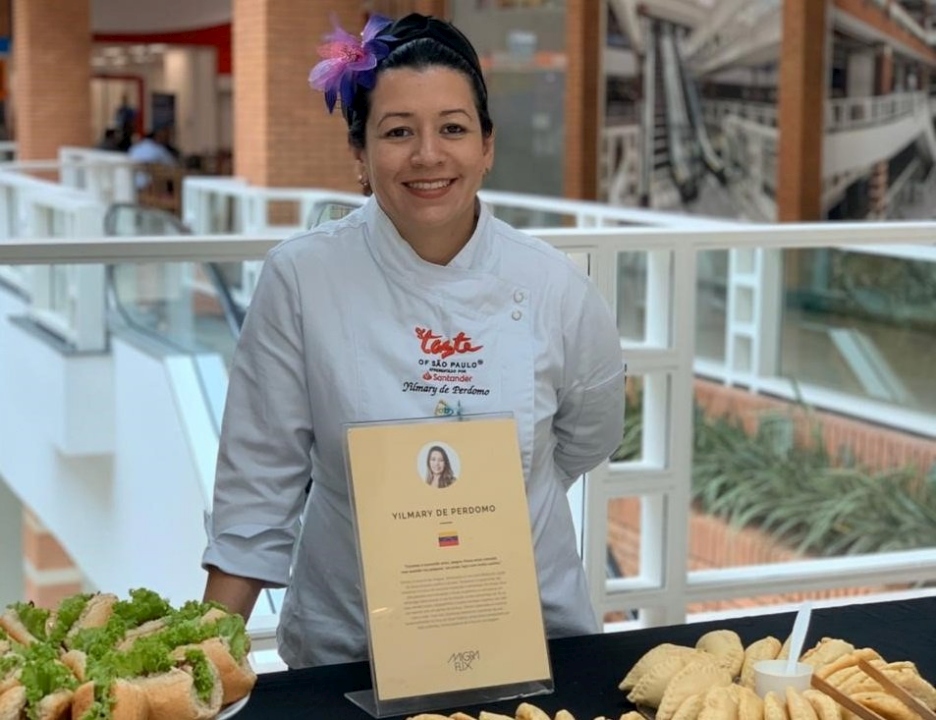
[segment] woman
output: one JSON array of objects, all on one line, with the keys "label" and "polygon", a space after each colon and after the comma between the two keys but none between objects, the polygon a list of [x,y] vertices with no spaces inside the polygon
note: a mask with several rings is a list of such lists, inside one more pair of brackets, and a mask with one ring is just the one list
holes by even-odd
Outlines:
[{"label": "woman", "polygon": [[431,487],[440,489],[447,488],[455,482],[456,478],[450,464],[448,455],[444,449],[440,446],[432,446],[427,456],[427,462],[426,483]]},{"label": "woman", "polygon": [[[460,409],[466,414],[512,412],[517,424],[544,618],[550,637],[597,632],[565,492],[578,476],[604,461],[622,440],[624,375],[618,333],[607,307],[591,282],[562,253],[494,218],[476,195],[494,159],[494,133],[478,56],[463,35],[448,23],[414,14],[390,24],[371,18],[360,41],[337,29],[311,79],[332,109],[339,98],[361,182],[374,193],[355,213],[279,244],[266,258],[232,365],[218,458],[213,512],[206,525],[209,539],[202,563],[209,572],[205,595],[248,617],[263,587],[287,587],[278,630],[279,653],[291,668],[366,659],[367,645],[344,450],[346,423],[432,417],[439,400],[429,368],[464,363],[472,369],[457,386]],[[310,474],[314,479],[307,501],[304,491]]]}]

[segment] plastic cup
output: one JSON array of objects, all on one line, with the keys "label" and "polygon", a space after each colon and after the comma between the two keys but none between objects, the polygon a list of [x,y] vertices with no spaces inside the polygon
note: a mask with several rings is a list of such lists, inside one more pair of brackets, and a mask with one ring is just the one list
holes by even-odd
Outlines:
[{"label": "plastic cup", "polygon": [[784,658],[776,660],[762,660],[755,663],[754,668],[756,693],[763,699],[769,691],[775,692],[781,701],[785,701],[785,692],[787,687],[791,687],[800,692],[810,688],[813,666],[800,662],[796,663],[792,674],[787,672],[788,661]]}]

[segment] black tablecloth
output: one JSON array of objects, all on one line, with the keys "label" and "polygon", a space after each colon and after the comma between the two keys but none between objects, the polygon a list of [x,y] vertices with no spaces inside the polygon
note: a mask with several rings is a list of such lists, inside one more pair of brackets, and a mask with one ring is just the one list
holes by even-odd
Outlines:
[{"label": "black tablecloth", "polygon": [[[784,640],[792,629],[793,613],[779,614],[553,640],[549,643],[555,686],[554,694],[533,697],[528,700],[552,714],[565,707],[579,720],[589,720],[604,715],[612,719],[633,708],[616,687],[627,671],[645,651],[662,642],[691,645],[706,631],[728,627],[738,633],[746,645],[769,634]],[[923,676],[936,683],[936,597],[814,610],[806,648],[825,636],[843,638],[858,647],[874,647],[887,661],[912,660]],[[367,720],[371,716],[345,699],[344,693],[372,687],[368,663],[362,662],[261,675],[247,706],[238,714],[237,720],[272,720],[300,718],[339,720]],[[513,716],[518,700],[454,708],[439,713],[461,710],[476,717],[481,709]]]}]

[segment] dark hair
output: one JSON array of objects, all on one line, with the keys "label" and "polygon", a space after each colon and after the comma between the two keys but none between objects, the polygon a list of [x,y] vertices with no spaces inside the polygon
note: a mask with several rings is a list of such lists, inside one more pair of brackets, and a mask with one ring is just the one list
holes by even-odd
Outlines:
[{"label": "dark hair", "polygon": [[[391,43],[391,52],[377,64],[376,77],[385,70],[403,68],[422,70],[432,67],[445,67],[461,73],[470,81],[483,135],[488,138],[493,132],[493,123],[489,114],[487,89],[476,52],[465,36],[451,24],[434,18],[413,13],[393,23],[386,31],[397,39],[396,43]],[[365,147],[365,129],[370,110],[370,89],[358,86],[351,104],[343,110],[348,127],[348,139],[351,146],[360,149]]]}]

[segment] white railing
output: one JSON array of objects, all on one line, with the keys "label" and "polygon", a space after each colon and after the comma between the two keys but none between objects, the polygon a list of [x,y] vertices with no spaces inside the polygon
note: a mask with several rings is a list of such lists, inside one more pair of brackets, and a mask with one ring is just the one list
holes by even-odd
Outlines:
[{"label": "white railing", "polygon": [[[0,165],[0,238],[60,237],[65,238],[100,236],[105,206],[88,193],[68,188],[54,182],[25,174],[25,172],[58,172],[58,163],[32,162]],[[100,350],[105,344],[103,273],[101,268],[82,266],[43,265],[35,267],[0,267],[0,278],[30,298],[30,316],[38,323],[74,346],[77,350]]]},{"label": "white railing", "polygon": [[826,104],[826,132],[838,132],[883,124],[925,109],[930,101],[925,92],[906,92],[872,97],[854,97],[829,100]]},{"label": "white railing", "polygon": [[642,163],[641,158],[641,130],[639,125],[627,125],[607,128],[602,132],[602,147],[600,159],[601,164],[600,175],[601,179],[600,194],[610,205],[634,205],[639,201]]},{"label": "white railing", "polygon": [[773,103],[729,100],[713,100],[705,99],[702,104],[704,121],[711,126],[719,127],[727,117],[733,116],[748,120],[757,124],[772,127],[777,127],[777,105]]},{"label": "white railing", "polygon": [[[644,377],[643,452],[639,462],[611,464],[594,472],[586,486],[585,559],[595,605],[601,612],[640,608],[643,624],[684,622],[688,602],[840,587],[936,581],[936,548],[880,555],[820,559],[777,565],[690,572],[686,564],[690,500],[697,256],[700,251],[724,249],[749,257],[786,248],[837,248],[851,251],[936,262],[936,222],[897,224],[739,225],[700,230],[661,228],[608,227],[528,230],[570,254],[588,254],[590,273],[611,307],[616,307],[617,256],[623,252],[647,253],[646,336],[643,342],[621,344],[632,375]],[[0,265],[12,264],[237,261],[259,260],[278,240],[266,237],[188,236],[182,237],[61,239],[57,238],[9,239],[0,242]],[[605,580],[608,500],[621,497],[641,497],[640,575],[625,579]],[[759,377],[754,363],[747,374],[736,373],[733,380],[755,388],[790,386],[782,380]],[[915,427],[917,433],[936,438],[936,416],[927,416]],[[800,395],[809,403],[817,396],[812,387],[800,386]],[[873,408],[877,421],[896,415]]]},{"label": "white railing", "polygon": [[[826,132],[838,132],[883,124],[922,110],[930,100],[924,92],[908,92],[881,96],[843,98],[826,101]],[[708,99],[703,102],[703,116],[709,125],[717,127],[729,117],[738,117],[764,126],[777,127],[777,105],[771,103]]]},{"label": "white railing", "polygon": [[108,151],[79,147],[62,147],[59,151],[59,163],[61,175],[61,184],[74,189],[84,190],[103,203],[131,203],[136,201],[136,189],[134,181],[134,164],[125,153]]},{"label": "white railing", "polygon": [[724,141],[723,145],[726,170],[733,195],[751,220],[776,221],[776,183],[778,129],[730,115],[723,122]]}]

